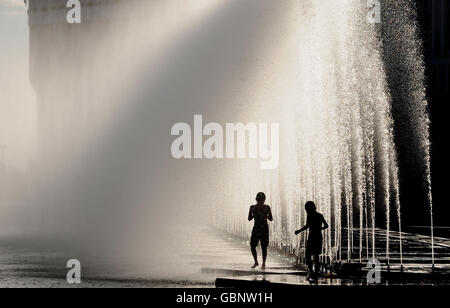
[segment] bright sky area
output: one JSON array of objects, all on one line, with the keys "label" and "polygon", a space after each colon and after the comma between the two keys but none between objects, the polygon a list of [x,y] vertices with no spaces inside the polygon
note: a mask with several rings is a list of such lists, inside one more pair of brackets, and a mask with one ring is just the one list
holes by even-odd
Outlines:
[{"label": "bright sky area", "polygon": [[23,0],[0,0],[0,118],[0,162],[25,170],[34,158],[36,134],[36,105],[34,92],[29,81],[28,69],[29,61],[29,33],[26,8]]}]

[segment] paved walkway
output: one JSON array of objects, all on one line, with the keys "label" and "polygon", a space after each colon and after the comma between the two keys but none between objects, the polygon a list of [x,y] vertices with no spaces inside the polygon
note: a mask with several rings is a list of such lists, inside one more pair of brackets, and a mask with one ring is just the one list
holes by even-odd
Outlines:
[{"label": "paved walkway", "polygon": [[[188,233],[182,234],[180,240],[183,246],[175,247],[166,255],[158,257],[158,261],[152,264],[128,264],[125,259],[113,264],[104,264],[95,260],[92,265],[82,267],[82,285],[69,285],[65,279],[68,269],[64,266],[68,258],[64,254],[50,249],[44,249],[45,243],[40,244],[33,240],[13,239],[0,239],[0,287],[166,287],[214,287],[216,278],[220,276],[235,276],[264,274],[259,269],[253,270],[249,269],[253,262],[248,243],[242,242],[207,228],[190,228]],[[281,274],[293,272],[290,260],[270,253],[268,260],[266,273]]]},{"label": "paved walkway", "polygon": [[[129,264],[129,260],[117,260],[120,262],[104,264],[104,260],[100,258],[91,265],[83,267],[82,276],[82,284],[76,287],[214,287],[217,277],[221,285],[236,285],[236,283],[266,283],[296,285],[308,285],[305,271],[293,267],[294,260],[286,256],[278,255],[276,251],[270,250],[266,270],[262,271],[258,268],[254,270],[249,269],[253,262],[248,242],[205,228],[183,229],[190,231],[181,233],[179,240],[182,246],[175,245],[166,253],[155,258],[156,262],[141,264]],[[0,287],[74,287],[66,282],[67,269],[65,265],[68,256],[49,249],[43,249],[39,243],[17,239],[2,239],[0,243]],[[427,271],[428,264],[419,264],[420,260],[426,260],[430,243],[427,237],[403,234],[404,246],[404,255],[405,269],[410,272]],[[435,244],[436,260],[439,267],[447,269],[450,243],[448,239],[437,238]],[[362,285],[364,281],[321,278],[317,285]],[[399,234],[393,233],[393,243]],[[392,254],[392,261],[396,256]]]}]

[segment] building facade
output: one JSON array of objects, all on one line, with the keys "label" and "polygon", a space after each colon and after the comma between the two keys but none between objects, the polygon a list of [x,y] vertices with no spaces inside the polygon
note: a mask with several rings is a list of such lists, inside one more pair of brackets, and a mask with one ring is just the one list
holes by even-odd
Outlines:
[{"label": "building facade", "polygon": [[431,119],[432,153],[432,168],[433,190],[435,209],[436,225],[447,225],[450,211],[446,204],[447,194],[446,179],[449,167],[447,157],[449,157],[450,153],[446,144],[448,138],[445,133],[448,130],[447,125],[447,111],[450,100],[450,1],[446,0],[429,0],[425,1],[417,1],[419,20],[421,27],[424,44],[424,51],[426,67],[427,89],[427,95],[429,104]]}]

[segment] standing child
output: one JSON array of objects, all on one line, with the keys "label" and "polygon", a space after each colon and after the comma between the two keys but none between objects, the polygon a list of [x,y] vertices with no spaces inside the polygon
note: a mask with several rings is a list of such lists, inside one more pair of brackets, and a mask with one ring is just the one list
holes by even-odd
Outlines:
[{"label": "standing child", "polygon": [[[305,209],[307,213],[307,222],[305,226],[299,230],[295,231],[296,235],[308,229],[309,229],[309,233],[306,250],[305,256],[307,265],[310,273],[308,278],[313,278],[317,279],[319,271],[320,266],[319,257],[322,251],[322,231],[329,227],[322,214],[318,213],[315,206],[314,202],[310,201],[305,204]],[[314,256],[315,266],[315,271],[313,271],[312,261],[310,257]]]},{"label": "standing child", "polygon": [[266,265],[267,253],[267,248],[269,244],[269,230],[268,221],[272,221],[273,219],[270,206],[265,204],[266,197],[264,193],[260,191],[256,197],[257,204],[250,207],[248,218],[249,221],[254,220],[254,226],[252,232],[250,244],[251,246],[251,251],[255,262],[252,268],[255,268],[259,265],[257,257],[257,253],[256,248],[259,242],[261,243],[262,255],[263,261],[261,269],[265,270]]}]

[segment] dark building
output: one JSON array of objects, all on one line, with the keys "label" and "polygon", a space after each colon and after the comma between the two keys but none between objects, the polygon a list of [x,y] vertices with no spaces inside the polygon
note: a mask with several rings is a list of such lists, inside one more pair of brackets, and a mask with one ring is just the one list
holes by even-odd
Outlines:
[{"label": "dark building", "polygon": [[447,204],[446,191],[448,190],[446,176],[448,173],[448,158],[450,154],[446,146],[448,138],[445,133],[447,129],[446,125],[448,116],[447,107],[450,101],[449,89],[450,79],[450,30],[449,26],[450,6],[450,0],[430,0],[426,1],[420,0],[417,4],[421,29],[426,66],[427,92],[431,117],[432,129],[431,133],[432,141],[432,172],[435,219],[435,224],[440,225],[449,226],[450,208]]}]

